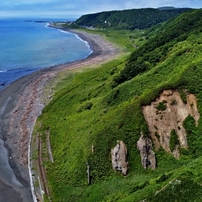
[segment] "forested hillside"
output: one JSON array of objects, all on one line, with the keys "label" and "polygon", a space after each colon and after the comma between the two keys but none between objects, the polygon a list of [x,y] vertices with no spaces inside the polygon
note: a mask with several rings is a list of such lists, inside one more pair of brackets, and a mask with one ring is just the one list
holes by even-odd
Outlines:
[{"label": "forested hillside", "polygon": [[[165,23],[147,31],[116,31],[106,32],[109,40],[118,41],[119,44],[130,44],[133,50],[130,56],[117,59],[96,68],[91,68],[80,71],[69,71],[68,75],[57,88],[57,92],[50,103],[45,107],[42,114],[37,121],[34,134],[34,139],[39,138],[43,144],[43,164],[47,174],[48,186],[51,191],[52,201],[105,202],[115,202],[156,201],[160,202],[169,201],[202,201],[202,177],[201,173],[202,161],[202,78],[202,9],[196,9],[181,14]],[[127,172],[123,174],[123,169],[115,172],[112,165],[113,152],[124,143],[127,150],[124,168],[127,167]],[[52,163],[48,157],[46,144],[49,138],[54,159]],[[37,149],[32,158],[37,160]],[[131,38],[133,38],[138,47],[134,47]],[[88,173],[90,177],[90,183],[88,183]]]},{"label": "forested hillside", "polygon": [[[184,41],[189,37],[196,34],[201,32],[202,28],[199,27],[202,25],[202,17],[200,12],[196,11],[194,16],[193,11],[189,11],[179,16],[174,19],[169,21],[158,29],[155,34],[158,36],[153,37],[151,36],[147,43],[143,46],[138,49],[138,51],[135,51],[128,60],[126,66],[120,74],[115,80],[118,83],[128,80],[141,73],[154,67],[168,58],[170,50],[174,45]],[[183,51],[181,54],[183,55]]]},{"label": "forested hillside", "polygon": [[190,9],[186,8],[182,8],[164,9],[142,8],[144,9],[135,9],[119,11],[110,11],[92,14],[83,15],[78,19],[77,19],[75,23],[80,26],[92,27],[97,28],[102,28],[123,29],[127,29],[131,30],[138,29],[144,29],[160,23],[176,16]]}]

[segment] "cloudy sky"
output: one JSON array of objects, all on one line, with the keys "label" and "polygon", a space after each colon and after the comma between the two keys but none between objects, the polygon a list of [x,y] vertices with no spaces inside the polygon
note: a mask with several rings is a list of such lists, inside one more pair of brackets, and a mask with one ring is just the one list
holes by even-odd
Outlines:
[{"label": "cloudy sky", "polygon": [[119,10],[137,8],[144,8],[150,7],[155,8],[164,6],[185,7],[198,8],[202,8],[202,0],[1,0],[0,7],[0,17],[20,17],[24,16],[31,17],[40,17],[63,18],[77,18],[84,14],[100,12],[100,11]]}]

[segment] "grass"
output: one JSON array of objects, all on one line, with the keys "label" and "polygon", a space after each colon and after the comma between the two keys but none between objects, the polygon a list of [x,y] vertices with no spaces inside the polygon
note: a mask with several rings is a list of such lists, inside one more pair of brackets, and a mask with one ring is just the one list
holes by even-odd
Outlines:
[{"label": "grass", "polygon": [[[201,151],[202,151],[201,140],[202,123],[200,118],[198,126],[195,126],[193,120],[188,117],[184,123],[187,133],[189,150],[181,151],[181,156],[179,160],[175,159],[171,154],[165,152],[162,148],[156,152],[157,164],[157,170],[144,170],[141,165],[140,155],[136,145],[141,131],[148,135],[147,125],[142,113],[141,108],[143,105],[148,104],[157,97],[162,90],[167,89],[182,89],[195,94],[198,100],[198,109],[201,114],[202,107],[202,86],[201,82],[202,70],[202,64],[201,60],[202,54],[202,33],[195,36],[191,36],[184,41],[175,44],[169,51],[165,60],[159,63],[154,67],[119,85],[113,87],[113,80],[123,68],[125,64],[125,58],[120,58],[107,63],[95,68],[83,69],[80,72],[72,70],[67,72],[67,77],[62,80],[55,88],[56,92],[51,102],[44,108],[43,113],[36,122],[42,126],[34,130],[44,133],[50,128],[50,136],[51,148],[53,152],[54,164],[48,161],[44,162],[48,179],[48,185],[52,193],[52,200],[58,202],[66,201],[93,202],[99,201],[104,202],[121,201],[125,202],[140,201],[146,199],[149,201],[188,201],[188,199],[197,201],[201,200],[201,173],[200,169],[202,164]],[[128,150],[129,173],[125,178],[120,174],[113,171],[111,164],[110,150],[115,145],[117,140],[123,140]],[[130,48],[126,49],[131,51],[131,36],[136,33],[123,32],[120,33],[116,32],[104,33],[113,40],[122,45],[130,44]],[[92,180],[92,184],[87,187],[86,162],[89,162]],[[171,143],[173,149],[176,144],[176,139],[174,136]],[[141,41],[141,35],[137,35],[133,40]],[[159,108],[159,110],[164,110],[164,102]],[[92,153],[92,145],[94,146],[96,152]]]}]

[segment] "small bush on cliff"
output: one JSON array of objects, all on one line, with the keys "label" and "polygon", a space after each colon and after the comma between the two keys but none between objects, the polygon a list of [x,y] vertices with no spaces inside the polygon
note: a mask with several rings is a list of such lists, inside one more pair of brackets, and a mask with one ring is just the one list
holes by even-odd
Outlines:
[{"label": "small bush on cliff", "polygon": [[175,130],[174,129],[171,131],[170,138],[170,143],[169,141],[170,145],[170,150],[173,151],[177,145],[181,145],[179,143],[178,137]]},{"label": "small bush on cliff", "polygon": [[166,110],[167,106],[166,105],[166,101],[162,101],[161,103],[160,101],[156,107],[156,109],[162,111]]}]

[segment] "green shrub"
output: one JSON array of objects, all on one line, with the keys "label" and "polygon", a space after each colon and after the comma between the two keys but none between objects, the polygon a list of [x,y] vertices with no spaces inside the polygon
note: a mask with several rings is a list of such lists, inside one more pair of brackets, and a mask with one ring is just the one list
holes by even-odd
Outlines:
[{"label": "green shrub", "polygon": [[174,129],[171,131],[170,138],[170,143],[169,141],[170,146],[170,150],[173,151],[175,149],[176,145],[180,145],[179,142],[179,140],[175,130]]},{"label": "green shrub", "polygon": [[166,110],[167,106],[166,105],[167,102],[165,100],[163,101],[158,103],[158,104],[155,108],[158,110],[162,111]]},{"label": "green shrub", "polygon": [[82,112],[84,110],[90,110],[93,105],[93,103],[91,102],[87,102],[86,104],[80,107],[77,111],[78,112]]}]

